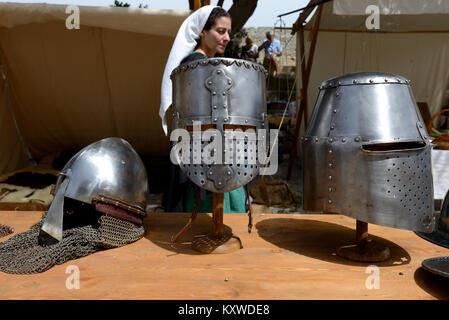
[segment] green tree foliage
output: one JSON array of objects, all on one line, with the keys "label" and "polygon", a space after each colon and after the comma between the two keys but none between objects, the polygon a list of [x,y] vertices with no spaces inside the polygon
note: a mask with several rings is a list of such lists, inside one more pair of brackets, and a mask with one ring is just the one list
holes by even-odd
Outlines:
[{"label": "green tree foliage", "polygon": [[[128,3],[116,0],[114,0],[114,4],[110,6],[113,7],[128,7],[132,6]],[[149,6],[148,4],[144,5],[143,4],[139,4],[138,8],[148,8]]]},{"label": "green tree foliage", "polygon": [[130,4],[125,2],[117,1],[119,0],[114,0],[114,4],[110,6],[115,7],[130,7]]},{"label": "green tree foliage", "polygon": [[241,29],[235,32],[231,37],[231,39],[227,46],[225,51],[224,56],[230,58],[240,58],[241,46],[242,40],[246,38],[248,35],[247,30],[246,32],[245,28],[241,28]]}]

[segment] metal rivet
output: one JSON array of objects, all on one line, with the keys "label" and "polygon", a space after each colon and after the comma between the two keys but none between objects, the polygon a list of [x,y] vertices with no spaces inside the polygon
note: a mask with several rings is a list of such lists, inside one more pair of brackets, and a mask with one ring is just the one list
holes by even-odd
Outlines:
[{"label": "metal rivet", "polygon": [[210,171],[209,174],[212,175],[213,173],[214,172]]},{"label": "metal rivet", "polygon": [[330,138],[329,141],[332,142],[335,140],[332,138]]},{"label": "metal rivet", "polygon": [[228,84],[232,84],[232,81],[230,80],[229,79]]},{"label": "metal rivet", "polygon": [[217,106],[213,106],[213,109],[217,109]]},{"label": "metal rivet", "polygon": [[341,94],[337,92],[336,95],[337,97]]},{"label": "metal rivet", "polygon": [[333,167],[331,166],[334,164],[330,163],[328,165],[329,167]]},{"label": "metal rivet", "polygon": [[231,172],[229,171],[226,173],[229,175],[231,175]]},{"label": "metal rivet", "polygon": [[308,138],[306,136],[305,141],[308,141]]},{"label": "metal rivet", "polygon": [[346,142],[346,139],[344,138],[342,138],[342,142]]},{"label": "metal rivet", "polygon": [[216,122],[217,120],[217,118],[213,118],[215,119],[212,121]]},{"label": "metal rivet", "polygon": [[221,74],[221,70],[217,70],[217,74]]},{"label": "metal rivet", "polygon": [[221,187],[222,183],[223,182],[218,182],[218,186],[219,184]]},{"label": "metal rivet", "polygon": [[212,83],[212,81],[208,81],[208,84],[211,85]]},{"label": "metal rivet", "polygon": [[334,152],[331,150],[329,150],[328,153],[331,154]]},{"label": "metal rivet", "polygon": [[245,121],[245,123],[248,123],[249,122],[247,118]]},{"label": "metal rivet", "polygon": [[333,113],[337,113],[337,110],[335,109],[334,108]]},{"label": "metal rivet", "polygon": [[358,138],[357,136],[354,140],[357,142],[361,141],[360,140],[359,136]]},{"label": "metal rivet", "polygon": [[223,108],[227,108],[227,105],[225,104],[224,103]]},{"label": "metal rivet", "polygon": [[304,137],[301,137],[301,140],[304,140]]},{"label": "metal rivet", "polygon": [[318,142],[320,140],[317,138],[315,138],[315,142]]},{"label": "metal rivet", "polygon": [[330,187],[329,189],[328,187],[328,191],[331,192],[334,190]]},{"label": "metal rivet", "polygon": [[341,83],[342,82],[338,81],[338,85],[341,85]]},{"label": "metal rivet", "polygon": [[212,95],[216,95],[216,92],[212,92]]},{"label": "metal rivet", "polygon": [[357,80],[353,80],[353,83],[356,84],[357,84]]},{"label": "metal rivet", "polygon": [[401,82],[400,79],[397,79],[397,82],[400,83]]},{"label": "metal rivet", "polygon": [[226,92],[223,92],[222,95],[225,96],[226,94]]},{"label": "metal rivet", "polygon": [[331,180],[332,180],[332,176],[328,176],[328,179]]},{"label": "metal rivet", "polygon": [[333,130],[334,130],[334,126],[331,126],[330,129]]},{"label": "metal rivet", "polygon": [[330,205],[332,202],[332,200],[329,199],[328,202]]},{"label": "metal rivet", "polygon": [[227,122],[228,120],[228,118],[226,118],[225,117],[224,122]]}]

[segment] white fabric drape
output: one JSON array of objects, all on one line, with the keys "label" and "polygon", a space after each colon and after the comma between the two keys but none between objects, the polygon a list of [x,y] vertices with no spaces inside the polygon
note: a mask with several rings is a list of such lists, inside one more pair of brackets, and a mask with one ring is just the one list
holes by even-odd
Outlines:
[{"label": "white fabric drape", "polygon": [[204,6],[196,11],[183,22],[178,32],[169,55],[165,68],[162,80],[161,93],[161,102],[159,114],[162,120],[162,126],[165,133],[167,136],[167,125],[165,117],[166,110],[169,108],[172,102],[172,85],[170,75],[173,69],[177,67],[185,56],[194,49],[197,43],[195,39],[198,39],[203,28],[211,12],[216,6]]}]

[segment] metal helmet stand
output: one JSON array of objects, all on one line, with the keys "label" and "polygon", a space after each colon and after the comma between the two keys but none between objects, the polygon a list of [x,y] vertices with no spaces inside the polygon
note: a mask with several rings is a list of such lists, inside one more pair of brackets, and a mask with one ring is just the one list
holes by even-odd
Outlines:
[{"label": "metal helmet stand", "polygon": [[391,253],[390,248],[384,245],[373,239],[369,239],[368,228],[368,223],[356,220],[356,237],[355,242],[338,247],[337,251],[337,255],[346,259],[354,261],[363,262],[379,262],[387,260],[391,257]]},{"label": "metal helmet stand", "polygon": [[[208,254],[213,253],[229,253],[243,248],[240,238],[234,235],[230,229],[225,230],[223,220],[223,205],[224,193],[215,193],[214,191],[213,196],[212,221],[212,229],[210,233],[194,236],[194,240],[192,242],[192,248],[199,252]],[[198,214],[200,198],[200,189],[197,185],[196,189],[195,200],[195,206],[191,217],[185,227],[172,239],[172,243],[178,242],[184,234],[192,225]],[[249,216],[248,232],[251,233],[252,225],[252,211],[247,186],[245,186],[249,207],[248,217]]]}]

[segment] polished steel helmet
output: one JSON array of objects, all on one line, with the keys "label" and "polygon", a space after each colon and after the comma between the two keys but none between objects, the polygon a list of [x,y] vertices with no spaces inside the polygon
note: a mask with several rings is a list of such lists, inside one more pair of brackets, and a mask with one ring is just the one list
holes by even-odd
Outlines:
[{"label": "polished steel helmet", "polygon": [[144,165],[140,157],[128,142],[119,138],[107,138],[88,145],[70,159],[61,171],[55,187],[54,198],[42,225],[41,232],[59,241],[62,239],[64,210],[64,198],[70,198],[85,203],[94,205],[96,210],[118,218],[141,224],[144,216],[149,197],[148,180]]},{"label": "polished steel helmet", "polygon": [[[173,111],[172,134],[178,129],[182,129],[189,133],[190,152],[188,156],[177,160],[181,168],[194,183],[203,188],[213,192],[228,192],[238,188],[248,183],[259,174],[260,164],[257,157],[257,147],[261,145],[257,143],[256,139],[262,140],[265,149],[267,136],[262,129],[268,128],[266,113],[265,88],[266,71],[261,65],[243,60],[223,58],[210,58],[183,64],[173,70],[171,77],[173,84]],[[196,124],[201,124],[201,129],[195,130]],[[201,136],[194,133],[202,130]]]},{"label": "polished steel helmet", "polygon": [[385,73],[364,72],[349,74],[326,81],[319,87],[319,93],[308,128],[302,138],[303,164],[304,210],[319,211],[343,214],[364,222],[417,231],[432,232],[435,225],[431,163],[431,143],[413,96],[408,80],[399,76]]}]

